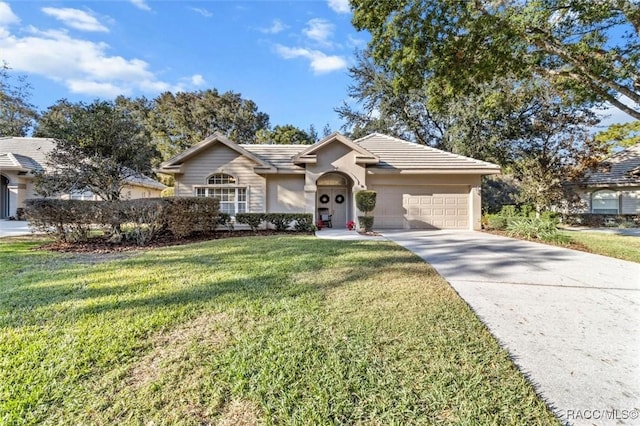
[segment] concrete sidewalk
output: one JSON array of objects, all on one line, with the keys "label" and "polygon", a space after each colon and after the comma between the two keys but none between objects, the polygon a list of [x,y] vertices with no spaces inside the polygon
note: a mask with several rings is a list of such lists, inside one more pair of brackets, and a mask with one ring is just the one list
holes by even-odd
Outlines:
[{"label": "concrete sidewalk", "polygon": [[0,219],[0,238],[3,237],[13,236],[28,235],[32,234],[27,221],[16,221],[4,220]]},{"label": "concrete sidewalk", "polygon": [[508,351],[523,373],[529,377],[536,389],[564,422],[579,425],[622,424],[639,424],[640,396],[640,264],[556,247],[471,231],[394,231],[383,233],[385,237],[413,251],[432,265],[445,277]]}]

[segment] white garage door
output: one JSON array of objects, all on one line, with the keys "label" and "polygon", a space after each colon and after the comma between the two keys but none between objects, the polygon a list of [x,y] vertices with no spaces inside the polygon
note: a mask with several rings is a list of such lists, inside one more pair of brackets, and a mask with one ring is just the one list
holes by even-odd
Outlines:
[{"label": "white garage door", "polygon": [[469,187],[460,185],[452,186],[429,186],[412,185],[408,186],[379,186],[371,188],[378,193],[376,207],[374,212],[375,220],[374,228],[397,229],[469,229]]}]

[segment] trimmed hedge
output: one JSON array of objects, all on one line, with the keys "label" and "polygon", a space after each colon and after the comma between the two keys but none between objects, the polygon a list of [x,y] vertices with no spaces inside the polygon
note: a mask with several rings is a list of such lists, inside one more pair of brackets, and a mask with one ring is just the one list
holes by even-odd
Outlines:
[{"label": "trimmed hedge", "polygon": [[267,227],[270,225],[277,231],[284,231],[290,229],[293,225],[293,229],[300,232],[309,232],[313,230],[313,216],[309,213],[237,213],[235,217],[237,223],[248,225],[254,233],[262,226]]},{"label": "trimmed hedge", "polygon": [[199,232],[214,232],[219,220],[219,202],[216,198],[194,197],[177,197],[173,198],[155,198],[113,201],[92,201],[45,199],[27,199],[25,213],[32,227],[40,231],[45,232],[62,241],[75,242],[85,241],[89,239],[93,230],[100,229],[115,242],[125,239],[134,240],[140,245],[146,245],[160,233],[167,230],[177,237],[184,237]]}]

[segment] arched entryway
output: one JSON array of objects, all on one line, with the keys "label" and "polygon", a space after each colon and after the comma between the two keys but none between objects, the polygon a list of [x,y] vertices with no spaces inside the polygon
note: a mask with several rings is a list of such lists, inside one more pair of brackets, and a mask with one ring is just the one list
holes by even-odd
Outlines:
[{"label": "arched entryway", "polygon": [[348,220],[351,216],[351,197],[350,190],[352,183],[350,178],[340,173],[334,172],[323,174],[316,182],[317,190],[317,197],[316,202],[319,219],[323,213],[330,214],[333,227],[338,228],[345,228]]},{"label": "arched entryway", "polygon": [[0,219],[4,219],[9,217],[9,211],[10,207],[9,203],[10,197],[9,190],[8,185],[9,187],[9,179],[4,176],[5,175],[0,175]]}]

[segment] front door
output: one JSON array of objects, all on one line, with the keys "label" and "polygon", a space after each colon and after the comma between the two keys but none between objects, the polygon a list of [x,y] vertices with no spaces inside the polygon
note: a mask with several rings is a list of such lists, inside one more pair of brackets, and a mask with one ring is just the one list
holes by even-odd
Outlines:
[{"label": "front door", "polygon": [[318,195],[317,204],[319,213],[326,212],[332,216],[332,223],[334,228],[342,228],[346,227],[347,217],[347,189],[344,187],[335,187],[323,186],[318,188]]}]

